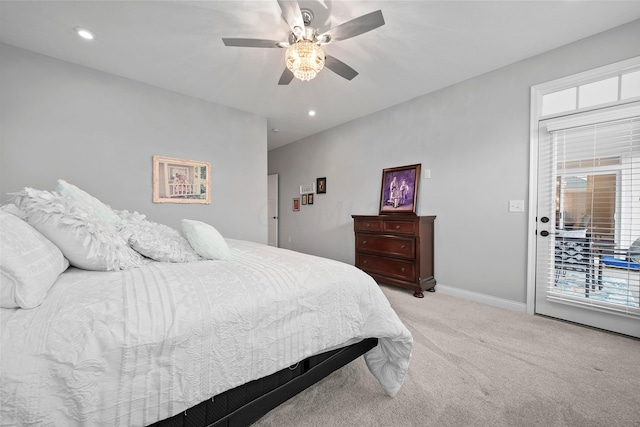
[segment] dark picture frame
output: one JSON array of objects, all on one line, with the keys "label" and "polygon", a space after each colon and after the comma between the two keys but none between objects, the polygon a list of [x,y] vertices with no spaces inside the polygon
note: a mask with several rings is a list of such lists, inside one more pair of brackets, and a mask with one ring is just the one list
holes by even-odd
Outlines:
[{"label": "dark picture frame", "polygon": [[307,203],[308,198],[308,194],[302,194],[301,197],[302,201],[301,203],[302,205],[306,205]]},{"label": "dark picture frame", "polygon": [[415,164],[406,166],[383,169],[381,189],[381,194],[379,210],[379,215],[388,214],[405,214],[416,215],[416,210],[418,189],[421,171],[421,164]]},{"label": "dark picture frame", "polygon": [[293,211],[296,212],[300,210],[300,198],[293,198]]},{"label": "dark picture frame", "polygon": [[308,195],[308,204],[311,205],[314,203],[314,195],[315,194],[311,193],[309,194]]},{"label": "dark picture frame", "polygon": [[319,194],[325,194],[326,192],[326,177],[320,177],[322,178],[317,178],[316,183],[316,193]]}]

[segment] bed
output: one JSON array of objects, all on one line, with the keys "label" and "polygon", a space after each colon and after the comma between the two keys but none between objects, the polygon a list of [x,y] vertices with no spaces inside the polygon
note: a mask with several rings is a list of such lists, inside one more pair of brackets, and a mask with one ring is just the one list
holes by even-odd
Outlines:
[{"label": "bed", "polygon": [[[413,339],[375,282],[362,271],[345,263],[260,244],[218,236],[217,246],[223,245],[227,253],[219,259],[198,258],[188,262],[157,261],[142,255],[136,266],[103,271],[79,268],[68,248],[63,248],[64,257],[57,269],[61,271],[34,307],[9,307],[1,301],[1,425],[140,426],[248,425],[280,403],[362,354],[370,371],[381,384],[381,392],[394,397],[402,385],[409,363]],[[0,209],[3,258],[10,260],[6,235],[24,236],[29,233],[15,229],[29,226],[56,247],[64,246],[48,228],[57,225],[42,219],[57,215],[49,210],[38,219],[43,206],[25,206],[24,197],[17,202],[24,219]],[[31,301],[14,288],[14,302],[28,306]],[[6,300],[7,270],[3,264],[2,298]],[[149,228],[139,227],[144,237],[154,233]],[[130,229],[126,239],[128,245],[135,241]],[[83,236],[77,227],[70,227],[74,232],[76,238]],[[69,199],[50,192],[57,201]],[[197,242],[185,238],[195,249]]]}]

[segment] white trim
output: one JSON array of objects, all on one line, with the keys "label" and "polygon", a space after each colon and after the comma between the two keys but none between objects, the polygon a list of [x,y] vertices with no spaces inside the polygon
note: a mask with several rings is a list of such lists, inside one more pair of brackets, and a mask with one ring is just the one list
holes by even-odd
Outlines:
[{"label": "white trim", "polygon": [[575,114],[546,121],[546,129],[550,132],[593,124],[625,119],[640,116],[640,105],[637,101],[631,104],[619,107],[611,107],[605,110],[597,112],[593,112],[588,114]]},{"label": "white trim", "polygon": [[[582,85],[617,75],[629,72],[640,65],[640,56],[638,56],[591,70],[557,79],[552,81],[539,84],[532,87],[542,95],[577,86]],[[541,109],[536,111],[540,113]]]},{"label": "white trim", "polygon": [[500,298],[494,297],[488,295],[465,290],[449,286],[443,285],[439,283],[436,288],[439,293],[461,298],[512,311],[523,313],[527,312],[526,308],[526,304]]}]

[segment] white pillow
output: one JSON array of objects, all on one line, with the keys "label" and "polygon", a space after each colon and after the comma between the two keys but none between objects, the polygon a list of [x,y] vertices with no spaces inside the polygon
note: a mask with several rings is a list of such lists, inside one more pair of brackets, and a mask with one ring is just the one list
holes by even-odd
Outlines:
[{"label": "white pillow", "polygon": [[119,225],[121,220],[117,213],[108,206],[93,196],[74,185],[67,182],[65,180],[59,179],[57,182],[56,191],[60,194],[72,198],[79,202],[88,210],[98,218],[107,223],[115,226]]},{"label": "white pillow", "polygon": [[132,215],[126,211],[120,211],[120,217],[124,220],[119,234],[127,241],[132,248],[141,254],[156,261],[167,262],[193,262],[201,260],[201,259],[188,242],[178,231],[170,227],[144,219],[144,215],[139,214],[135,211]]},{"label": "white pillow", "polygon": [[8,204],[4,205],[0,208],[0,209],[11,214],[12,214],[25,221],[27,220],[26,214],[18,208],[15,204],[11,203]]},{"label": "white pillow", "polygon": [[0,306],[6,308],[33,308],[39,306],[43,301],[60,274],[68,268],[69,263],[58,248],[38,231],[17,216],[7,212],[3,207],[0,212]]},{"label": "white pillow", "polygon": [[56,245],[73,266],[83,269],[104,271],[121,270],[137,267],[144,264],[142,257],[128,246],[126,241],[119,235],[111,225],[101,221],[74,199],[52,192],[27,188],[16,195],[15,204],[27,214],[28,222]]},{"label": "white pillow", "polygon": [[222,235],[212,226],[203,222],[193,220],[183,219],[181,223],[182,232],[189,242],[189,243],[201,257],[213,260],[228,260],[232,257],[230,248]]}]

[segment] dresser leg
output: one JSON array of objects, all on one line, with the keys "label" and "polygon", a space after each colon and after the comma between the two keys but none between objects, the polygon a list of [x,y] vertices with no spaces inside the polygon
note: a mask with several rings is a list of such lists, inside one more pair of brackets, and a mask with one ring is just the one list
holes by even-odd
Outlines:
[{"label": "dresser leg", "polygon": [[413,296],[417,298],[424,298],[424,295],[422,291],[414,291],[414,292]]}]

